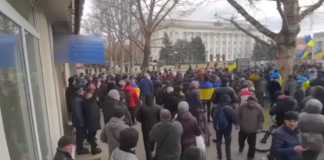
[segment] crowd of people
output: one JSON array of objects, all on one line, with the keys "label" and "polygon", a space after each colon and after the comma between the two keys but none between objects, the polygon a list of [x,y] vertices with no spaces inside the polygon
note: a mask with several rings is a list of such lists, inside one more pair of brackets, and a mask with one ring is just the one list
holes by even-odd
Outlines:
[{"label": "crowd of people", "polygon": [[[239,153],[243,153],[246,140],[248,144],[247,160],[255,159],[256,133],[263,128],[265,108],[269,108],[271,115],[275,117],[277,128],[273,134],[270,157],[277,160],[313,160],[317,159],[324,143],[324,118],[323,114],[324,92],[324,72],[316,68],[299,70],[290,76],[286,82],[282,81],[282,76],[279,70],[270,67],[259,69],[255,68],[242,71],[230,71],[226,69],[206,69],[194,70],[190,68],[184,73],[167,70],[163,72],[152,72],[136,75],[107,74],[91,75],[81,74],[69,78],[69,85],[66,91],[67,108],[71,116],[76,138],[76,154],[97,154],[102,152],[98,147],[96,135],[99,129],[102,130],[100,140],[108,145],[110,160],[137,160],[135,151],[139,137],[138,130],[133,128],[137,123],[141,123],[141,127],[147,160],[206,160],[207,156],[206,149],[201,144],[209,148],[212,136],[217,138],[212,140],[216,143],[217,158],[231,160],[232,133],[236,128],[239,133]],[[57,157],[68,156],[72,158],[70,143],[65,135],[60,141]],[[105,126],[100,125],[100,115],[103,115]],[[90,150],[84,146],[85,139],[90,144]],[[223,139],[225,140],[225,157],[222,150]],[[209,122],[215,131],[216,135],[211,134]],[[54,160],[62,160],[58,158]]]}]

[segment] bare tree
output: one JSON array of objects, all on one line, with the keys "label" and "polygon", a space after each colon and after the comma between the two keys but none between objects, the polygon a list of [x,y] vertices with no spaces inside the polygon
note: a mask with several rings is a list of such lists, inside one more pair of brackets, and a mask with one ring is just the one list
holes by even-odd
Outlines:
[{"label": "bare tree", "polygon": [[[301,10],[300,0],[270,0],[276,3],[276,7],[281,17],[282,21],[282,25],[281,30],[277,33],[273,32],[254,17],[240,4],[235,0],[227,0],[232,7],[234,7],[237,12],[251,25],[258,31],[268,38],[273,41],[276,46],[278,50],[278,57],[279,63],[282,69],[288,73],[292,73],[294,62],[294,56],[295,52],[296,40],[297,36],[300,31],[300,24],[303,19],[317,9],[323,4],[324,0],[317,0],[317,2],[309,6],[305,9]],[[248,35],[252,37],[263,44],[270,46],[272,45],[267,41],[265,41],[245,28],[233,19],[229,20],[239,29]],[[255,0],[249,0],[252,5]]]}]

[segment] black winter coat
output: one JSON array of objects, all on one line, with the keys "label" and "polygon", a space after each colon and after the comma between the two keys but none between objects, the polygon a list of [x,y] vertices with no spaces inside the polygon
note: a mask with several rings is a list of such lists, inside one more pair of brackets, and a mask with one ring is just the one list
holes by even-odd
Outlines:
[{"label": "black winter coat", "polygon": [[128,109],[127,106],[120,102],[109,97],[106,97],[104,102],[103,105],[103,109],[102,107],[104,119],[105,124],[107,124],[111,118],[115,114],[116,110],[116,108],[121,108],[123,111],[125,116],[125,120],[126,124],[131,125],[131,117]]},{"label": "black winter coat", "polygon": [[83,104],[84,98],[78,95],[76,96],[75,96],[72,102],[72,120],[73,126],[77,128],[84,127],[85,127],[84,109]]},{"label": "black winter coat", "polygon": [[164,98],[164,103],[163,101],[164,108],[168,109],[171,113],[173,117],[177,112],[177,108],[178,104],[180,101],[180,99],[174,94],[166,94]]},{"label": "black winter coat", "polygon": [[89,132],[94,132],[100,129],[100,109],[98,104],[95,98],[96,97],[93,97],[89,99],[85,99],[83,105],[84,105],[84,109],[85,125]]},{"label": "black winter coat", "polygon": [[62,149],[57,149],[57,151],[53,159],[54,160],[73,160],[70,154],[61,150]]},{"label": "black winter coat", "polygon": [[137,113],[137,119],[142,125],[142,131],[145,139],[148,138],[150,130],[151,130],[154,125],[160,121],[160,113],[161,107],[157,106],[158,105],[154,105],[152,106],[144,106],[140,107]]}]

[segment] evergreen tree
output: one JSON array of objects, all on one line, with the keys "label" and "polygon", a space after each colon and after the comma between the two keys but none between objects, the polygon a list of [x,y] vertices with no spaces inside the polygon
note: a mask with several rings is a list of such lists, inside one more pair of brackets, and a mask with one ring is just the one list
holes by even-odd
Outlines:
[{"label": "evergreen tree", "polygon": [[190,52],[191,52],[190,54],[192,58],[192,63],[202,63],[206,62],[206,51],[205,46],[202,41],[201,37],[196,37],[192,39],[190,43]]},{"label": "evergreen tree", "polygon": [[160,57],[159,59],[160,63],[165,65],[166,64],[172,64],[172,57],[174,56],[174,52],[173,48],[172,43],[169,38],[167,34],[165,33],[164,32],[163,42],[162,40],[163,46],[160,51]]}]

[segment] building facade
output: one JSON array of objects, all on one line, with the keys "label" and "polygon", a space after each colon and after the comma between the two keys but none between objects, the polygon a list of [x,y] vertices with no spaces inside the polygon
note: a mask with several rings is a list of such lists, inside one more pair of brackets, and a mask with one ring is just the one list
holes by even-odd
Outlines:
[{"label": "building facade", "polygon": [[[248,58],[252,56],[253,49],[254,45],[254,39],[248,36],[234,27],[233,25],[227,23],[215,22],[200,21],[186,20],[173,20],[171,21],[167,21],[162,28],[164,28],[154,33],[152,40],[152,58],[158,61],[159,57],[159,51],[163,45],[162,40],[165,33],[169,36],[170,39],[174,44],[178,39],[190,41],[193,38],[198,36],[202,38],[204,44],[206,49],[206,61],[223,61],[225,57],[225,61],[232,61],[238,58]],[[250,31],[254,32],[251,28]]]},{"label": "building facade", "polygon": [[63,110],[64,98],[62,98],[62,88],[64,88],[64,77],[62,81],[62,70],[66,67],[61,64],[56,64],[54,58],[54,38],[56,34],[69,34],[78,32],[83,0],[0,0],[0,147],[0,155],[2,160],[51,160],[55,152],[58,139],[64,134],[63,119]]}]

